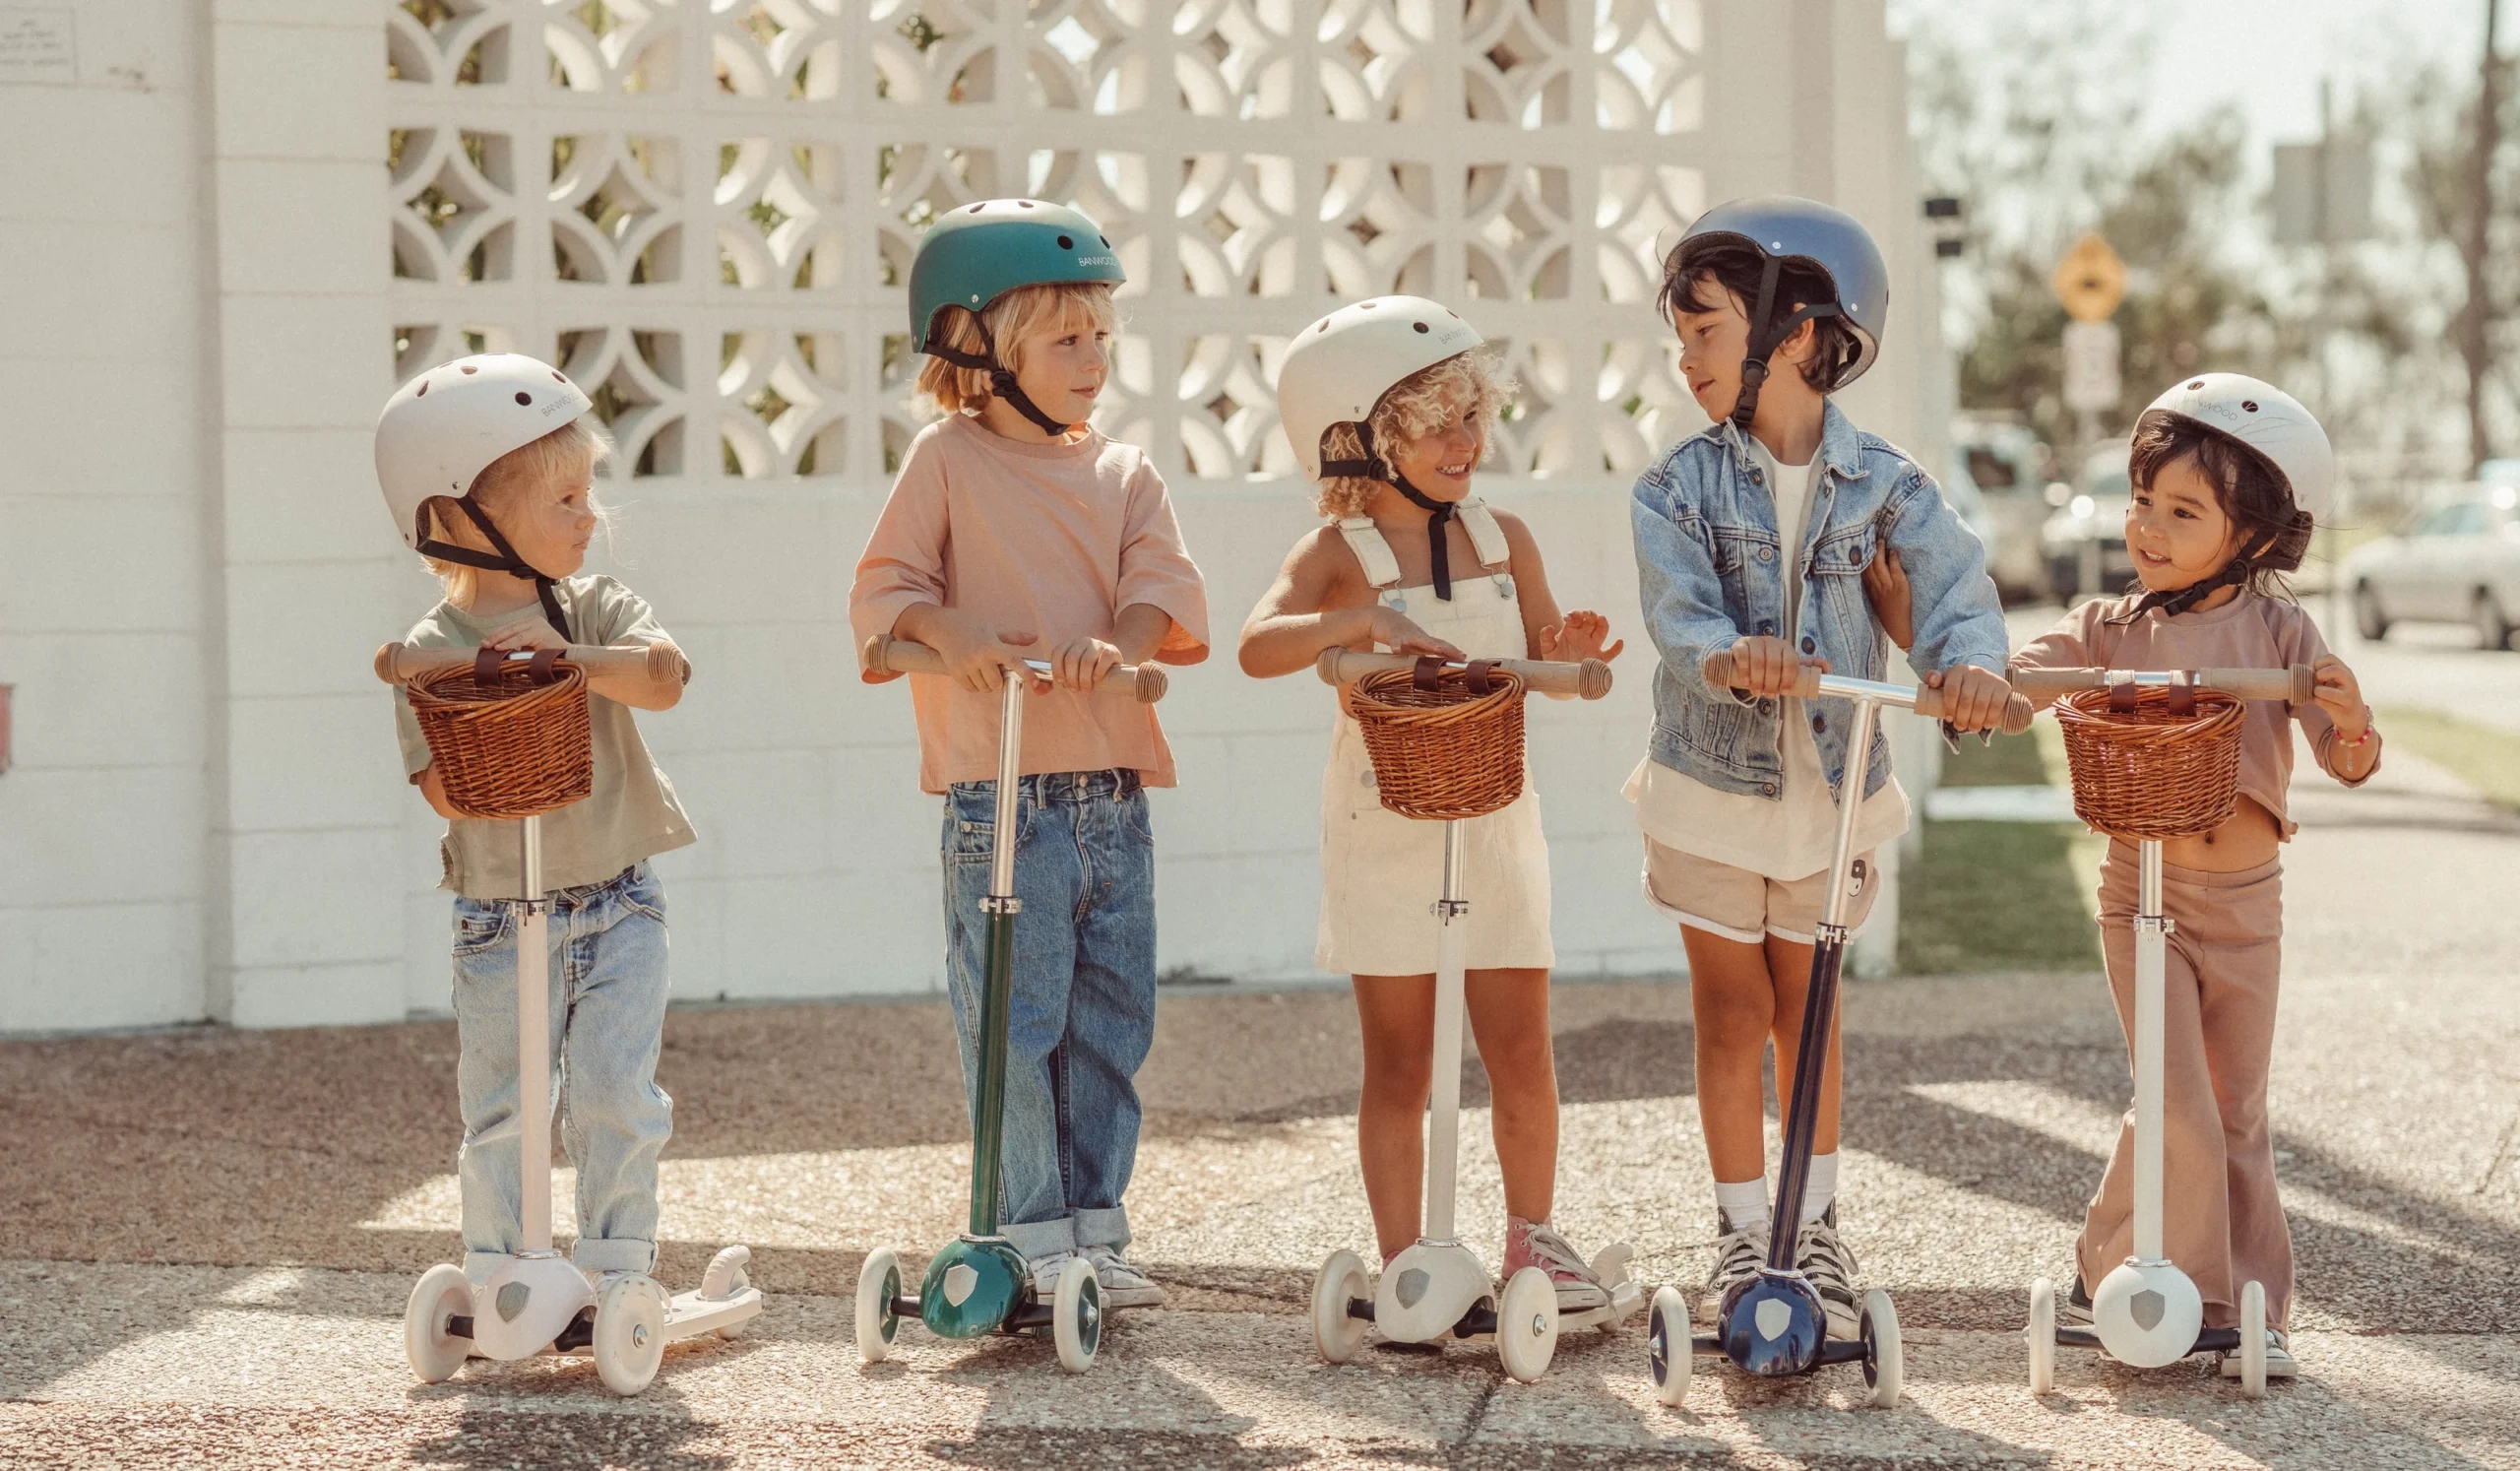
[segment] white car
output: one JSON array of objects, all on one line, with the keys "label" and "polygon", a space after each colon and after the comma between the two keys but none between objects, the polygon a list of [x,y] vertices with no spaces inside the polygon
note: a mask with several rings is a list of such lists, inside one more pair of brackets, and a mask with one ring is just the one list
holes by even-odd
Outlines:
[{"label": "white car", "polygon": [[2353,593],[2359,631],[2365,640],[2380,640],[2397,621],[2462,622],[2474,628],[2484,648],[2509,648],[2516,618],[2520,618],[2520,486],[2473,485],[2420,513],[2395,534],[2357,548],[2344,559],[2344,575]]}]

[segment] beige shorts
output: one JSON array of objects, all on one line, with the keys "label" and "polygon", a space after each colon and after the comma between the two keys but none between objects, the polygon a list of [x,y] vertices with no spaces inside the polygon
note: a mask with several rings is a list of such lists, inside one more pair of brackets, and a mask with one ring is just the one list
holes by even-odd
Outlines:
[{"label": "beige shorts", "polygon": [[[1796,943],[1813,944],[1823,912],[1828,869],[1794,880],[1779,880],[1736,866],[1673,850],[1646,837],[1642,885],[1654,907],[1679,924],[1745,944],[1760,944],[1768,934]],[[1871,850],[1856,860],[1845,924],[1851,936],[1861,929],[1880,885]]]}]

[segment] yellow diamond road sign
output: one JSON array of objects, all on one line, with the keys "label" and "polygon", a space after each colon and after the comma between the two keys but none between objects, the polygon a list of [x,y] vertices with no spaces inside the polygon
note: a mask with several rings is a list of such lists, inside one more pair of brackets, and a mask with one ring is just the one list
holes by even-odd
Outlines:
[{"label": "yellow diamond road sign", "polygon": [[2095,233],[2085,235],[2062,260],[2051,279],[2051,287],[2073,320],[2085,322],[2105,321],[2112,314],[2124,295],[2125,270],[2122,261],[2102,237]]}]

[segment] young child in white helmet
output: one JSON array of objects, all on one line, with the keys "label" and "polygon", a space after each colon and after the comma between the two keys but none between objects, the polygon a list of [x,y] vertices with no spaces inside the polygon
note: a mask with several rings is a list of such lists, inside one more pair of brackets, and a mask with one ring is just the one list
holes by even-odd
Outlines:
[{"label": "young child in white helmet", "polygon": [[[1603,615],[1580,609],[1560,615],[1530,529],[1471,494],[1492,422],[1513,390],[1469,324],[1433,300],[1394,295],[1350,304],[1309,326],[1291,344],[1277,384],[1281,419],[1327,523],[1299,541],[1242,629],[1238,657],[1245,672],[1267,678],[1308,670],[1332,647],[1433,656],[1575,661],[1617,656]],[[1323,902],[1315,964],[1351,974],[1364,1039],[1357,1135],[1369,1202],[1384,1262],[1419,1238],[1423,1153],[1420,1124],[1430,1092],[1436,935],[1426,917],[1441,885],[1442,824],[1408,820],[1381,807],[1355,721],[1341,714],[1323,785]],[[1504,1277],[1536,1264],[1552,1278],[1564,1312],[1603,1308],[1609,1298],[1585,1259],[1551,1225],[1557,1139],[1557,1103],[1548,1018],[1550,877],[1537,796],[1530,786],[1508,808],[1466,822],[1468,891],[1476,896],[1465,985],[1469,1021],[1491,1084],[1493,1127],[1507,1208]]]},{"label": "young child in white helmet", "polygon": [[1015,888],[1024,906],[1013,957],[1001,1154],[1000,1232],[1027,1262],[1045,1302],[1070,1258],[1089,1260],[1108,1308],[1161,1306],[1163,1288],[1122,1254],[1133,1239],[1123,1197],[1133,1176],[1142,1110],[1133,1080],[1153,1042],[1157,992],[1154,846],[1145,788],[1173,786],[1175,765],[1153,707],[1092,692],[1118,662],[1199,663],[1209,652],[1204,583],[1181,539],[1163,480],[1142,449],[1112,440],[1087,422],[1108,378],[1119,264],[1099,224],[1079,211],[1043,201],[1012,199],[962,205],[927,229],[910,273],[910,326],[926,362],[917,384],[945,416],[914,439],[856,568],[849,608],[858,641],[881,635],[930,645],[951,672],[911,675],[923,791],[942,797],[948,983],[973,1108],[980,1093],[979,1024],[988,940],[981,910],[994,832],[1001,680],[1035,658],[1052,667],[1022,718]]},{"label": "young child in white helmet", "polygon": [[[576,1264],[601,1289],[607,1274],[652,1272],[656,1259],[658,1159],[671,1131],[671,1101],[655,1080],[668,988],[664,892],[648,860],[695,840],[670,784],[646,750],[630,711],[671,709],[683,685],[636,674],[592,674],[587,678],[594,766],[592,795],[541,817],[542,873],[549,888],[554,1077],[564,1076],[561,1135],[578,1170]],[[386,404],[374,436],[378,478],[399,533],[441,579],[445,597],[403,637],[413,648],[565,649],[573,645],[640,648],[670,642],[644,600],[610,575],[578,575],[601,514],[593,480],[612,448],[585,394],[560,371],[530,356],[498,352],[436,365],[409,380]],[[510,906],[522,887],[514,823],[465,817],[451,807],[403,689],[396,688],[397,725],[409,780],[450,824],[441,845],[444,887],[453,890],[453,1000],[459,1028],[458,1084],[464,1138],[459,1157],[466,1274],[481,1283],[522,1246],[515,933]]]},{"label": "young child in white helmet", "polygon": [[[2238,811],[2215,832],[2164,843],[2164,910],[2175,927],[2168,954],[2164,1171],[2165,1247],[2202,1291],[2207,1328],[2236,1327],[2239,1284],[2255,1279],[2267,1292],[2268,1375],[2297,1374],[2285,1330],[2293,1282],[2292,1247],[2277,1185],[2266,1105],[2282,936],[2281,846],[2297,828],[2286,816],[2297,722],[2323,771],[2352,788],[2378,769],[2381,745],[2353,672],[2327,648],[2314,619],[2287,596],[2283,575],[2299,569],[2317,520],[2330,507],[2335,460],[2324,431],[2302,405],[2275,386],[2236,373],[2206,373],[2181,380],[2139,416],[2131,440],[2126,540],[2142,590],[2118,599],[2087,602],[2014,656],[2013,667],[2158,669],[2313,667],[2314,702],[2287,710],[2264,700],[2245,704]],[[2132,1115],[2130,1111],[2077,1241],[2077,1278],[2063,1311],[2088,1322],[2091,1288],[2132,1251]],[[2131,1037],[2138,863],[2133,845],[2114,840],[2102,866],[2099,893],[2106,964],[2115,1003]],[[1906,604],[1906,589],[1890,588],[1885,614]],[[2224,1355],[2223,1374],[2238,1376],[2238,1356]]]},{"label": "young child in white helmet", "polygon": [[[1817,201],[1774,195],[1731,201],[1703,215],[1667,256],[1659,306],[1677,337],[1683,378],[1712,424],[1675,444],[1634,482],[1631,515],[1646,629],[1661,654],[1649,749],[1626,785],[1643,836],[1645,897],[1678,925],[1692,980],[1697,1094],[1720,1220],[1715,1259],[1696,1308],[1710,1321],[1727,1291],[1757,1274],[1772,1231],[1765,1149],[1764,1060],[1772,1041],[1779,1104],[1793,1091],[1804,1005],[1844,790],[1858,793],[1855,881],[1846,925],[1859,930],[1880,888],[1871,855],[1906,829],[1909,811],[1878,731],[1868,751],[1850,751],[1846,702],[1792,695],[1801,665],[1874,680],[1886,672],[1881,634],[1865,602],[1861,573],[1888,547],[1902,552],[1918,598],[1915,669],[1944,693],[1953,730],[1989,730],[2005,705],[2005,627],[1981,545],[1944,501],[1932,478],[1894,445],[1858,427],[1832,398],[1874,363],[1889,305],[1887,265],[1858,221]],[[1858,1334],[1860,1297],[1856,1256],[1839,1231],[1840,1037],[1832,1031],[1796,1244],[1796,1263],[1822,1300],[1835,1336]],[[1709,680],[1704,662],[1729,652],[1728,677]]]}]

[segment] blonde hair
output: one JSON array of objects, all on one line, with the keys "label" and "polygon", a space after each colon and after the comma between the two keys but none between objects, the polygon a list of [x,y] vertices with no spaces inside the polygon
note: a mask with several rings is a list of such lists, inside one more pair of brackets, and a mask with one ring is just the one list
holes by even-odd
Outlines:
[{"label": "blonde hair", "polygon": [[[1375,459],[1386,473],[1392,473],[1391,451],[1437,428],[1456,408],[1470,416],[1491,415],[1512,401],[1518,386],[1491,348],[1480,348],[1446,358],[1401,380],[1383,393],[1366,417],[1375,441]],[[1362,514],[1383,482],[1356,477],[1324,477],[1317,484],[1314,504],[1321,515],[1334,520]],[[1362,459],[1362,447],[1353,422],[1334,425],[1325,436],[1324,459]]]},{"label": "blonde hair", "polygon": [[[997,361],[1012,372],[1020,373],[1027,345],[1037,338],[1087,330],[1115,333],[1118,323],[1108,283],[1056,283],[1021,287],[1002,293],[976,316],[964,306],[944,306],[943,345],[964,352],[981,354],[989,342],[997,346]],[[920,367],[916,381],[917,392],[945,414],[976,410],[995,395],[987,372],[956,365],[940,357],[928,356]]]},{"label": "blonde hair", "polygon": [[[613,458],[615,445],[601,421],[588,414],[502,456],[478,473],[466,495],[496,522],[501,512],[524,502],[530,493],[555,498],[589,477],[589,504],[599,524],[609,527],[611,512],[592,490],[591,477]],[[483,540],[470,517],[448,496],[433,496],[423,502],[417,517],[421,539],[475,545]],[[472,602],[478,580],[478,568],[423,555],[422,561],[439,580],[448,601],[461,608]]]}]

